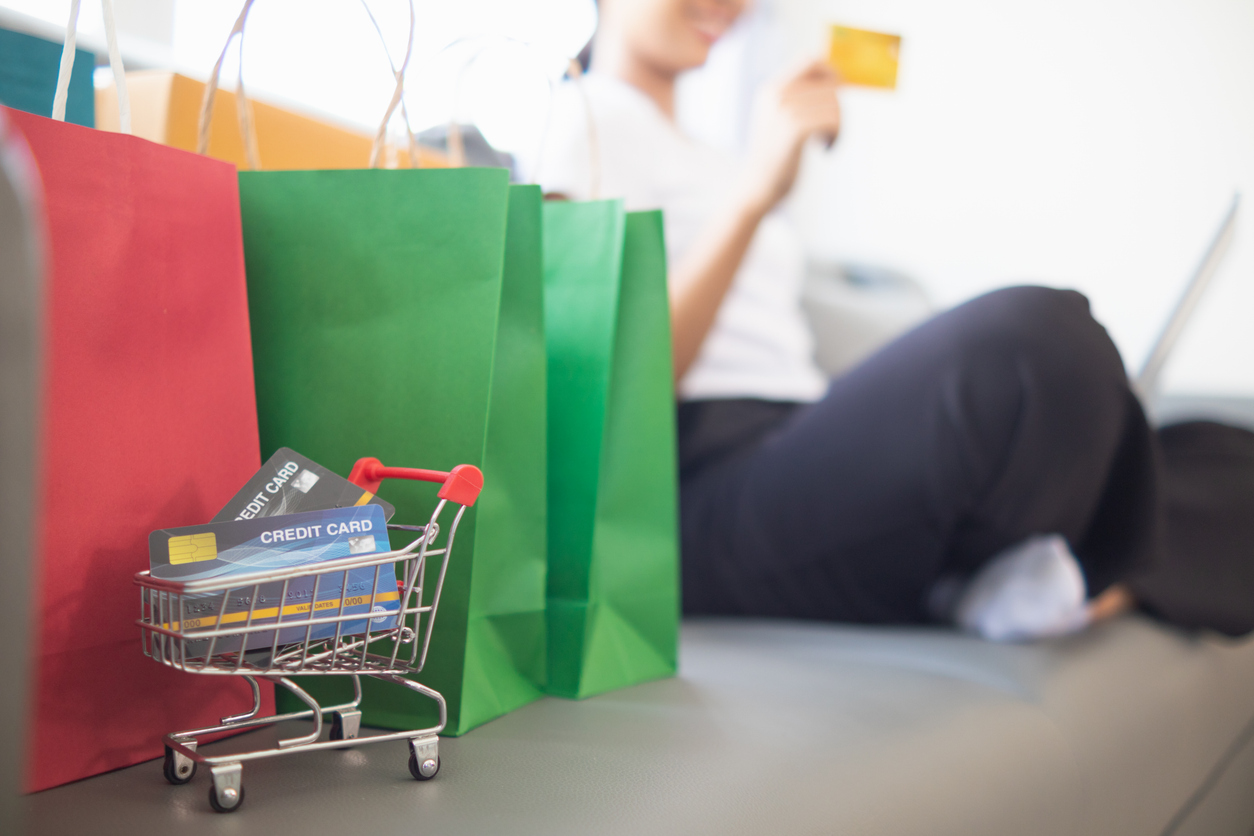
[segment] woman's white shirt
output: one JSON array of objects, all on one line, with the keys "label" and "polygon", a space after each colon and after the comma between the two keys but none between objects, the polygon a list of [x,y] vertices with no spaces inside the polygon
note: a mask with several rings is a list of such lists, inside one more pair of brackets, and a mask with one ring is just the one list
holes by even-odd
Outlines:
[{"label": "woman's white shirt", "polygon": [[[727,199],[739,173],[736,158],[684,136],[650,99],[634,88],[612,77],[590,74],[578,85],[568,82],[556,91],[546,141],[532,178],[548,192],[559,192],[577,200],[591,200],[596,177],[598,198],[622,198],[628,211],[662,209],[669,264],[681,258]],[[799,304],[805,267],[801,242],[787,220],[773,212],[762,221],[696,360],[679,383],[680,399],[753,398],[784,401],[815,401],[826,391],[827,381],[813,361],[813,339]]]}]

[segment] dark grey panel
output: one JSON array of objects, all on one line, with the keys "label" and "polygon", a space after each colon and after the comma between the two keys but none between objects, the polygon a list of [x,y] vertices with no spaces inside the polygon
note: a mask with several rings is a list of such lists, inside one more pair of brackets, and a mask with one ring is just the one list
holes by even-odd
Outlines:
[{"label": "dark grey panel", "polygon": [[20,833],[20,806],[17,802],[22,768],[29,662],[28,648],[31,586],[34,474],[40,330],[39,289],[39,244],[35,234],[32,202],[38,179],[19,137],[12,133],[0,108],[0,833]]}]

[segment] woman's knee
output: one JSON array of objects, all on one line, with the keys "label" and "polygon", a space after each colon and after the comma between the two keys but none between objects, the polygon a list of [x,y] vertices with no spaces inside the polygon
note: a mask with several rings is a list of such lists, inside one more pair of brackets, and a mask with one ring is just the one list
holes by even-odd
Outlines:
[{"label": "woman's knee", "polygon": [[1122,360],[1104,328],[1092,318],[1086,297],[1074,291],[1037,287],[1013,287],[987,294],[963,306],[948,327],[955,341],[941,389],[948,411],[964,414],[971,436],[993,450],[1004,450],[1023,434],[1023,421],[1051,426],[1056,430],[1044,434],[1085,449],[1104,445],[1111,423],[1121,421],[1129,388]]},{"label": "woman's knee", "polygon": [[1063,379],[1073,377],[1125,380],[1126,374],[1117,349],[1103,326],[1093,318],[1087,297],[1079,292],[1038,286],[1018,286],[993,291],[966,304],[958,328],[966,348],[977,353],[993,351],[1017,358],[1034,366],[1052,370]]},{"label": "woman's knee", "polygon": [[1059,330],[1101,328],[1093,318],[1087,297],[1077,291],[1037,286],[1016,286],[999,289],[977,297],[964,305],[968,318],[998,333],[1008,333],[1022,336],[1043,334]]}]

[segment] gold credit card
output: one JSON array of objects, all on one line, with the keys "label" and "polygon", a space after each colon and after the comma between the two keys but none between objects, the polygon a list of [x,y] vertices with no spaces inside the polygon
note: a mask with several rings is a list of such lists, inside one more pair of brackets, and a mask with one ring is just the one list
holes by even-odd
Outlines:
[{"label": "gold credit card", "polygon": [[846,83],[888,89],[896,88],[901,36],[836,25],[832,25],[830,30],[829,63]]}]

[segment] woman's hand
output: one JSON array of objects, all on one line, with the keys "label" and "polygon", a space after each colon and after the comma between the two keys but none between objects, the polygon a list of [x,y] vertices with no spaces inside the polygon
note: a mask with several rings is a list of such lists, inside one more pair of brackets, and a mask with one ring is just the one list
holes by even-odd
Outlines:
[{"label": "woman's hand", "polygon": [[834,71],[823,61],[814,61],[762,90],[755,104],[744,195],[745,207],[761,216],[770,211],[791,189],[796,179],[805,142],[812,136],[820,137],[830,146],[840,131],[841,114],[838,96],[839,80]]}]

